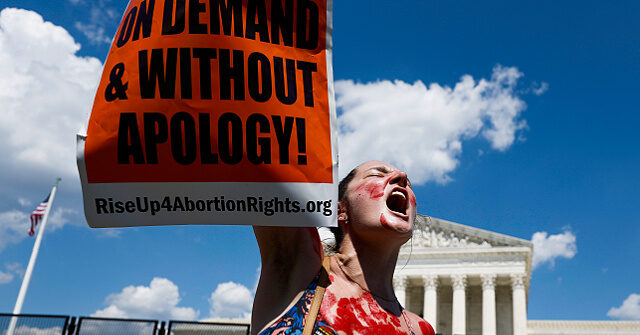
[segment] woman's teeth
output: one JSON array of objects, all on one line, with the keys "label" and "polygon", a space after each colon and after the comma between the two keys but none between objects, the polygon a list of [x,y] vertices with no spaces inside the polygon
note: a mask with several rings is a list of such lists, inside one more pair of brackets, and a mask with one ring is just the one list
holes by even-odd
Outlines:
[{"label": "woman's teeth", "polygon": [[405,201],[406,199],[406,198],[405,194],[397,190],[391,193],[391,195],[397,196],[401,196]]}]

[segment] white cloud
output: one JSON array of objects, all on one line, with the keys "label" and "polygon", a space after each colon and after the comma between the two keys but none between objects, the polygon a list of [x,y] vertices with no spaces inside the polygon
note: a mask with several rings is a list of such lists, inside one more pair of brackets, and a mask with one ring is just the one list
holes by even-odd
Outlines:
[{"label": "white cloud", "polygon": [[20,211],[14,210],[0,213],[0,252],[9,245],[18,243],[28,236],[27,234],[30,226],[28,215]]},{"label": "white cloud", "polygon": [[607,316],[611,318],[625,320],[640,320],[640,294],[633,293],[628,296],[625,300],[620,307],[613,307],[607,312]]},{"label": "white cloud", "polygon": [[57,334],[61,334],[63,330],[62,327],[40,328],[30,327],[26,326],[22,326],[16,327],[14,331],[14,335],[44,335]]},{"label": "white cloud", "polygon": [[547,91],[549,87],[549,84],[545,82],[543,82],[538,85],[537,83],[534,83],[534,85],[532,88],[532,93],[539,96],[540,95]]},{"label": "white cloud", "polygon": [[107,320],[89,320],[85,319],[82,323],[80,333],[88,335],[120,335],[124,334],[131,335],[144,335],[153,334],[153,323],[140,321],[136,322]]},{"label": "white cloud", "polygon": [[[18,210],[9,210],[11,211],[0,212],[0,253],[9,245],[19,243],[23,240],[28,237],[28,232],[30,228],[30,223],[29,214]],[[69,215],[78,215],[77,211],[66,208],[61,207],[53,209],[49,216],[46,230],[49,232],[55,231],[70,223]],[[77,224],[83,224],[79,221],[73,221]]]},{"label": "white cloud", "polygon": [[81,22],[76,22],[74,26],[84,34],[92,43],[99,44],[103,43],[107,44],[111,43],[112,39],[106,33],[104,27],[93,24],[85,24]]},{"label": "white cloud", "polygon": [[123,230],[119,230],[114,228],[115,229],[101,229],[97,231],[100,234],[97,236],[101,237],[112,238],[118,238],[122,236],[122,234]]},{"label": "white cloud", "polygon": [[532,266],[534,269],[545,263],[549,263],[551,267],[553,267],[556,259],[560,257],[570,259],[574,257],[577,252],[576,237],[571,231],[565,230],[562,234],[550,235],[546,232],[537,232],[532,235],[533,253]]},{"label": "white cloud", "polygon": [[[92,1],[89,3],[91,7],[87,18],[87,22],[76,21],[74,27],[83,33],[92,44],[111,44],[113,35],[117,26],[118,13],[112,8],[109,5],[110,0],[99,0],[97,1]],[[85,3],[84,1],[72,0],[72,3],[76,4]]]},{"label": "white cloud", "polygon": [[106,303],[110,305],[104,309],[96,311],[92,316],[101,317],[130,318],[155,319],[194,320],[198,317],[198,312],[192,308],[177,306],[181,300],[178,287],[168,279],[155,277],[151,282],[149,286],[127,286],[119,293],[109,295],[106,299]]},{"label": "white cloud", "polygon": [[78,225],[83,225],[83,223],[78,221],[74,221],[72,222],[70,217],[81,215],[78,211],[74,209],[59,207],[53,209],[48,218],[47,229],[48,230],[54,231],[61,228],[66,225],[72,223]]},{"label": "white cloud", "polygon": [[23,278],[25,274],[25,270],[24,266],[21,263],[15,262],[11,263],[6,264],[6,268],[9,272],[14,274],[20,277],[21,278]]},{"label": "white cloud", "polygon": [[2,113],[0,120],[0,157],[1,183],[24,186],[48,183],[56,176],[72,180],[77,179],[77,169],[75,163],[75,135],[84,125],[92,104],[94,93],[102,68],[101,62],[96,58],[75,56],[81,47],[64,28],[46,21],[36,12],[6,7],[0,13],[0,109]]},{"label": "white cloud", "polygon": [[0,271],[0,285],[5,284],[12,282],[15,276],[16,275],[21,278],[24,276],[24,269],[20,263],[9,263],[7,264],[6,265],[6,271]]},{"label": "white cloud", "polygon": [[219,284],[211,295],[210,300],[210,318],[249,318],[253,302],[253,296],[247,287],[241,284],[235,283],[231,281]]},{"label": "white cloud", "polygon": [[10,273],[7,273],[0,271],[0,285],[9,283],[13,280],[14,276]]},{"label": "white cloud", "polygon": [[430,181],[444,183],[450,180],[449,174],[458,166],[463,141],[481,136],[490,142],[492,149],[503,151],[512,145],[518,132],[526,127],[526,122],[519,118],[527,106],[513,90],[522,74],[514,67],[495,66],[491,78],[476,80],[467,74],[452,88],[433,83],[427,87],[421,80],[411,84],[398,80],[392,82],[387,80],[369,83],[356,83],[350,80],[336,81],[337,105],[341,112],[338,118],[339,132],[341,175],[345,175],[349,170],[360,162],[373,159],[387,161],[407,171],[414,183],[421,184]]},{"label": "white cloud", "polygon": [[29,200],[25,198],[21,197],[18,198],[18,203],[23,207],[31,206],[32,204],[33,203]]}]

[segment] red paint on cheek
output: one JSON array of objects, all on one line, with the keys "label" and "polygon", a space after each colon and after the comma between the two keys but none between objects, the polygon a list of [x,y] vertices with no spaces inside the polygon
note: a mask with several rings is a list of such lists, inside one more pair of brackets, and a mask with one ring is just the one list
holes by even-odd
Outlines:
[{"label": "red paint on cheek", "polygon": [[376,199],[382,197],[384,194],[385,181],[381,181],[375,182],[371,181],[369,182],[365,182],[359,185],[355,190],[358,191],[363,191],[369,194],[370,199]]},{"label": "red paint on cheek", "polygon": [[383,227],[387,229],[392,229],[388,221],[384,215],[384,213],[381,213],[380,218],[380,222]]},{"label": "red paint on cheek", "polygon": [[329,276],[329,280],[330,282],[334,282],[334,276],[330,274]]},{"label": "red paint on cheek", "polygon": [[412,193],[409,198],[409,200],[412,206],[415,208],[417,204],[416,199],[416,198]]},{"label": "red paint on cheek", "polygon": [[419,326],[423,335],[434,335],[435,333],[434,329],[432,328],[430,324],[425,321],[420,321],[419,324]]}]

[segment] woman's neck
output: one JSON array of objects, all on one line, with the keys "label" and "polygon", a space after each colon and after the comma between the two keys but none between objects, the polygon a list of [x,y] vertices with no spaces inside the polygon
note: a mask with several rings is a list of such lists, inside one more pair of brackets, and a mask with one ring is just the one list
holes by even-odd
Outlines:
[{"label": "woman's neck", "polygon": [[364,291],[368,291],[374,296],[384,300],[395,300],[392,282],[393,274],[396,265],[399,249],[390,249],[388,246],[372,245],[359,241],[355,244],[351,236],[347,234],[341,244],[340,251],[335,255],[340,269],[344,274],[347,280],[352,281]]}]

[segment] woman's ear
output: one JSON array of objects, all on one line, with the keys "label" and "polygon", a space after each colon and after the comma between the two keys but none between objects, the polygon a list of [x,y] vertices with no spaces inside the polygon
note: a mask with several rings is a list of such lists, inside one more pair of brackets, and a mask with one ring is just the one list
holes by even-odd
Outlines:
[{"label": "woman's ear", "polygon": [[347,211],[347,206],[341,201],[339,201],[338,204],[338,222],[340,223],[347,224],[349,221],[349,219]]}]

